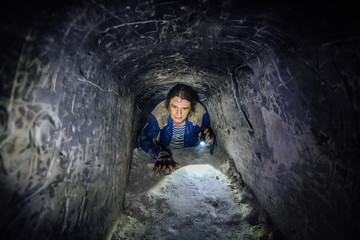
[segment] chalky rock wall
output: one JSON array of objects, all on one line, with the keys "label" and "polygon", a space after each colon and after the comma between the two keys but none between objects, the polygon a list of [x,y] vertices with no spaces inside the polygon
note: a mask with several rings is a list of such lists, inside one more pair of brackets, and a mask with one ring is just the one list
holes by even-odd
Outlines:
[{"label": "chalky rock wall", "polygon": [[[65,12],[56,12],[62,16],[46,19],[41,16],[27,29],[15,29],[16,26],[8,25],[8,39],[3,44],[10,45],[2,61],[1,130],[1,239],[104,239],[117,220],[122,208],[132,151],[132,135],[134,98],[127,88],[118,87],[123,83],[116,81],[108,69],[113,68],[105,51],[93,47],[94,42],[85,37],[91,27],[84,8],[72,13],[81,16],[77,19],[72,19],[75,15],[66,16]],[[46,13],[34,10],[21,21],[31,21],[32,17]]]},{"label": "chalky rock wall", "polygon": [[359,233],[359,146],[360,142],[359,95],[359,25],[349,6],[345,9],[340,5],[290,5],[267,2],[215,1],[106,1],[94,0],[68,3],[44,3],[40,1],[11,8],[1,22],[1,94],[0,105],[1,127],[0,135],[1,177],[1,239],[104,239],[111,234],[111,230],[121,212],[132,152],[146,116],[174,84],[183,82],[193,86],[209,111],[218,144],[233,160],[245,183],[251,187],[259,201],[288,239],[347,239]]}]

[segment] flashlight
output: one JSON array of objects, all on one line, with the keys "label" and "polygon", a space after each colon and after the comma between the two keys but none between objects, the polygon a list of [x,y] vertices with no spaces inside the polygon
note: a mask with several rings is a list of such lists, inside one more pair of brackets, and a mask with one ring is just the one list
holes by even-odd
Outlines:
[{"label": "flashlight", "polygon": [[211,128],[207,128],[209,130],[206,132],[210,134],[210,141],[208,142],[206,142],[206,134],[204,133],[204,129],[206,128],[203,128],[202,127],[201,132],[199,139],[200,142],[199,143],[201,147],[204,147],[209,146],[210,148],[210,154],[213,154],[214,149],[215,137],[215,136],[212,131]]},{"label": "flashlight", "polygon": [[206,134],[202,131],[200,137],[200,144],[201,146],[205,146],[206,145],[206,141],[205,138]]}]

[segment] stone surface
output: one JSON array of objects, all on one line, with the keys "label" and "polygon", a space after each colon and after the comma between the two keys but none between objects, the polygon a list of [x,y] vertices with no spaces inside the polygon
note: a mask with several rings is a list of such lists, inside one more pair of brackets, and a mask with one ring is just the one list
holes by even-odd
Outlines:
[{"label": "stone surface", "polygon": [[[2,73],[7,77],[2,79],[2,93],[0,103],[2,112],[1,151],[1,239],[102,239],[110,232],[122,209],[124,195],[132,152],[132,142],[133,112],[133,95],[128,91],[120,92],[110,78],[103,74],[99,82],[84,79],[89,77],[77,58],[73,58],[73,42],[78,38],[69,32],[70,43],[65,34],[59,42],[54,41],[57,35],[47,35],[48,39],[43,39],[38,30],[30,31],[22,41],[14,76],[8,70]],[[12,51],[17,52],[18,46],[14,44]],[[89,67],[90,71],[97,71],[96,67]],[[9,65],[14,63],[10,61],[4,62]],[[120,120],[125,117],[128,121],[124,122]],[[89,61],[95,64],[96,58]],[[54,45],[40,44],[46,42]]]},{"label": "stone surface", "polygon": [[281,235],[256,200],[253,194],[249,188],[241,185],[241,179],[239,174],[236,170],[232,160],[227,157],[219,148],[215,147],[214,154],[210,154],[209,148],[199,146],[185,149],[176,149],[172,151],[174,158],[182,167],[175,170],[172,175],[166,174],[162,176],[153,171],[154,161],[138,148],[134,150],[128,185],[125,200],[123,219],[116,229],[112,238],[113,240],[128,239],[246,239],[282,239]]},{"label": "stone surface", "polygon": [[70,1],[52,2],[38,0],[22,4],[15,3],[2,6],[0,25],[1,76],[0,127],[1,238],[10,239],[83,239],[105,239],[111,232],[122,209],[132,152],[146,116],[158,102],[162,100],[171,86],[181,82],[191,85],[199,92],[200,98],[209,111],[219,147],[232,159],[243,180],[285,236],[290,239],[347,239],[359,233],[359,147],[360,143],[359,108],[359,18],[352,4],[288,3],[280,3],[276,1],[99,1]]}]

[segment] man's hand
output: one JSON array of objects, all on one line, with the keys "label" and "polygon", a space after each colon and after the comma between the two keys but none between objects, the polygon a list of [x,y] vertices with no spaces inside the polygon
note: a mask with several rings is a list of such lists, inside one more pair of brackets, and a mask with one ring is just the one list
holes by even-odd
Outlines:
[{"label": "man's hand", "polygon": [[167,168],[169,168],[169,174],[172,174],[173,170],[173,167],[179,168],[182,166],[173,160],[173,159],[171,151],[167,149],[166,150],[162,149],[155,155],[156,162],[155,162],[153,170],[155,172],[156,170],[159,174],[164,175]]},{"label": "man's hand", "polygon": [[210,127],[203,127],[199,133],[198,136],[200,137],[203,133],[205,136],[205,142],[210,145],[212,145],[214,143],[215,139],[215,135]]},{"label": "man's hand", "polygon": [[202,127],[202,128],[198,135],[200,139],[200,144],[203,145],[210,146],[210,154],[213,154],[215,141],[215,135],[211,128],[209,127]]}]

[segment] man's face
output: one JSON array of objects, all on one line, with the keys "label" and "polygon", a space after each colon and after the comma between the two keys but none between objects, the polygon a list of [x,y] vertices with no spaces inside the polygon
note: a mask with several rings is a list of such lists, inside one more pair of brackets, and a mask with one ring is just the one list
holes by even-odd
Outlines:
[{"label": "man's face", "polygon": [[190,111],[191,104],[188,100],[182,99],[178,97],[174,97],[170,99],[169,106],[170,116],[171,118],[177,126],[181,126],[185,124],[186,120],[187,117]]}]

